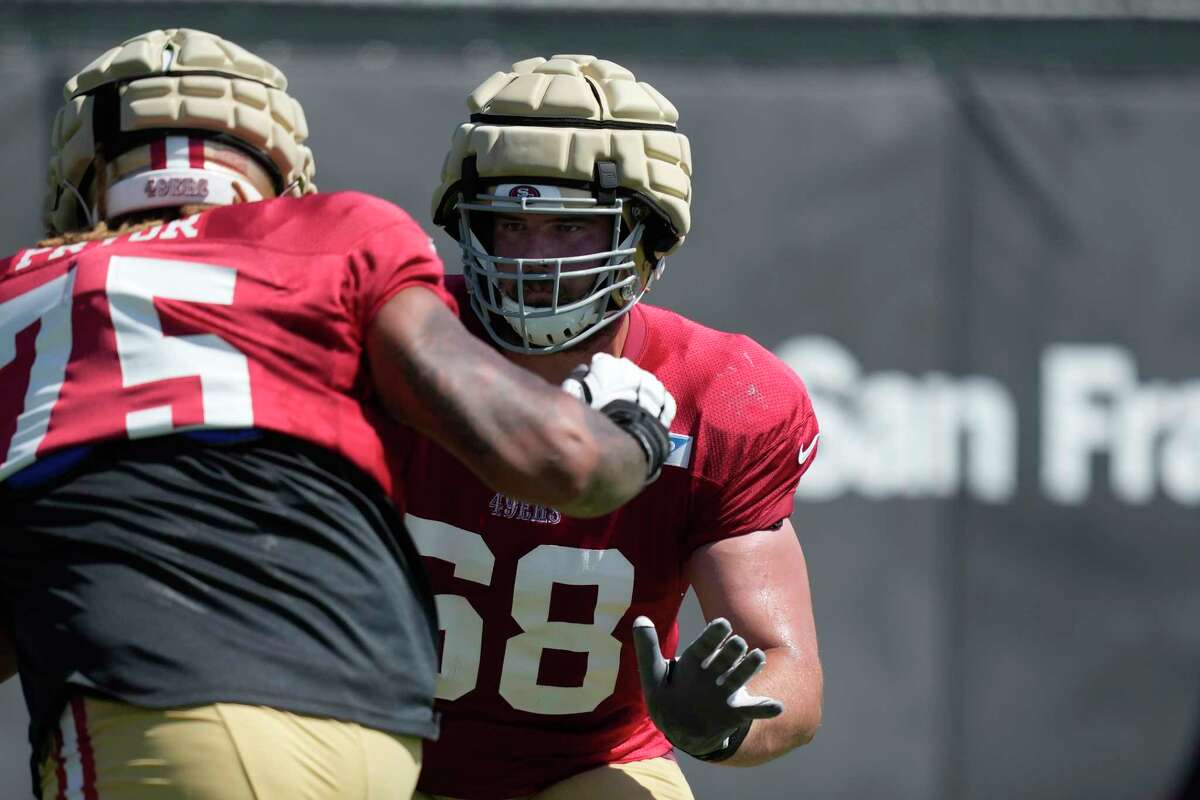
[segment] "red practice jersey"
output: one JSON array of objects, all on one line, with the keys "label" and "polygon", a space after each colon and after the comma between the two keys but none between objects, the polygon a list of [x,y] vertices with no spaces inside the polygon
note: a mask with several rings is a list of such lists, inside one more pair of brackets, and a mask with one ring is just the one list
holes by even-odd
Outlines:
[{"label": "red practice jersey", "polygon": [[457,798],[507,798],[531,794],[591,767],[663,756],[673,749],[647,716],[630,631],[635,616],[645,615],[656,623],[668,658],[677,648],[676,616],[689,585],[685,570],[690,554],[702,545],[772,527],[791,514],[796,483],[812,460],[818,429],[806,390],[795,373],[748,337],[714,331],[666,310],[641,304],[630,311],[630,330],[623,354],[656,375],[675,396],[679,410],[671,427],[672,451],[658,480],[620,510],[598,519],[569,519],[553,509],[515,501],[489,489],[434,442],[416,436],[399,484],[406,488],[407,526],[425,560],[437,598],[442,644],[437,707],[444,717],[440,740],[426,745],[420,789]]},{"label": "red practice jersey", "polygon": [[391,490],[381,442],[361,402],[368,392],[363,354],[367,328],[382,305],[404,288],[423,285],[455,307],[442,282],[443,269],[426,234],[399,207],[364,194],[344,192],[218,208],[138,232],[87,243],[23,250],[0,262],[0,481],[58,450],[112,439],[152,437],[190,429],[268,429],[305,439],[339,453]]}]

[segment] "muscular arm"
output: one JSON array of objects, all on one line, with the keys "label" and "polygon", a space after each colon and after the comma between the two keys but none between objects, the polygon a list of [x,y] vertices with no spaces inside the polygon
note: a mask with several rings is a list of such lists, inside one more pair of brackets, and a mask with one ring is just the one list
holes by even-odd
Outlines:
[{"label": "muscular arm", "polygon": [[688,562],[688,574],[706,618],[725,617],[749,646],[763,649],[767,663],[746,688],[753,694],[769,696],[783,701],[784,713],[773,719],[755,721],[743,743],[732,757],[720,763],[733,766],[751,766],[764,763],[810,741],[820,724],[823,683],[805,559],[792,524],[786,520],[778,531],[765,530],[700,547]]},{"label": "muscular arm", "polygon": [[554,507],[571,516],[586,517],[606,514],[635,496],[644,485],[648,460],[636,440],[602,415],[538,377],[509,363],[491,348],[470,334],[434,293],[419,287],[402,290],[379,312],[368,334],[368,354],[375,384],[392,415],[435,439],[493,488],[517,498]]}]

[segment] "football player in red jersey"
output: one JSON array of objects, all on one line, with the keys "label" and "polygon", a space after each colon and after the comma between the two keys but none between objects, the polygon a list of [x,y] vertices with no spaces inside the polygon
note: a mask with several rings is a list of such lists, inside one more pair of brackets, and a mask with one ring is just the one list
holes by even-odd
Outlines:
[{"label": "football player in red jersey", "polygon": [[[691,157],[671,102],[618,64],[583,55],[526,60],[490,77],[470,95],[471,120],[457,128],[434,200],[434,219],[462,245],[465,275],[448,283],[464,306],[464,323],[516,362],[554,382],[592,354],[622,355],[656,374],[678,400],[670,455],[656,483],[615,513],[585,521],[562,509],[525,503],[483,486],[429,439],[415,438],[403,475],[409,527],[431,573],[442,631],[438,703],[444,722],[440,739],[428,747],[417,795],[469,799],[532,797],[544,800],[632,797],[691,798],[672,749],[729,765],[758,765],[810,740],[820,722],[822,683],[805,561],[790,519],[796,483],[815,457],[818,429],[806,391],[794,373],[750,338],[713,330],[667,310],[639,302],[689,229]],[[662,656],[677,651],[676,614],[690,584],[711,623],[675,660]]]},{"label": "football player in red jersey", "polygon": [[279,70],[231,43],[203,32],[176,29],[146,33],[108,51],[71,80],[54,130],[47,223],[55,238],[0,261],[0,488],[5,526],[0,541],[0,632],[13,624],[16,657],[30,714],[35,788],[46,798],[395,798],[409,796],[420,764],[420,739],[437,731],[432,704],[436,670],[433,603],[415,551],[388,496],[393,487],[376,425],[373,399],[457,453],[479,478],[528,501],[557,504],[585,515],[607,512],[637,493],[666,457],[673,401],[655,378],[626,360],[598,358],[557,387],[512,366],[460,326],[427,235],[398,207],[358,193],[315,194],[304,119]]}]

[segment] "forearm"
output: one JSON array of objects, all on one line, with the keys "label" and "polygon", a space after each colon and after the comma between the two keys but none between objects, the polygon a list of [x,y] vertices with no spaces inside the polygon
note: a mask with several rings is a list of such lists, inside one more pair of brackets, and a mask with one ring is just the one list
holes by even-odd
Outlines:
[{"label": "forearm", "polygon": [[498,456],[475,473],[507,484],[501,490],[516,498],[551,506],[572,517],[594,517],[608,514],[638,494],[647,482],[647,456],[634,438],[599,413],[540,378],[503,362],[505,370],[497,379],[492,396],[484,401],[467,393],[463,416],[485,421],[477,433],[481,438],[491,435],[490,447]]},{"label": "forearm", "polygon": [[585,518],[602,516],[615,510],[638,494],[646,486],[647,458],[643,450],[629,434],[604,421],[600,414],[592,412],[587,415],[591,420],[589,426],[595,428],[592,433],[600,455],[596,467],[590,470],[590,478],[575,496],[557,503],[548,503],[568,516]]},{"label": "forearm", "polygon": [[821,721],[823,681],[805,559],[791,521],[784,520],[779,527],[721,541],[698,549],[689,562],[688,573],[706,618],[724,617],[751,648],[761,649],[766,658],[762,668],[745,687],[751,695],[770,697],[782,702],[783,713],[773,718],[756,720],[734,754],[721,763],[733,766],[750,766],[771,760],[812,739]]},{"label": "forearm", "polygon": [[812,662],[790,647],[782,646],[763,650],[767,658],[764,666],[747,687],[751,694],[771,696],[780,700],[784,703],[784,713],[773,719],[755,720],[741,745],[731,757],[718,763],[726,766],[749,767],[767,762],[811,741],[820,725],[822,710],[823,680],[819,663],[813,668]]},{"label": "forearm", "polygon": [[444,307],[429,308],[433,295],[419,290],[418,308],[426,317],[382,313],[372,337],[371,362],[376,383],[392,411],[406,423],[435,439],[490,485],[510,496],[554,507],[571,516],[596,516],[607,513],[636,495],[645,483],[648,460],[636,440],[602,415],[533,374],[511,364],[466,331]]}]

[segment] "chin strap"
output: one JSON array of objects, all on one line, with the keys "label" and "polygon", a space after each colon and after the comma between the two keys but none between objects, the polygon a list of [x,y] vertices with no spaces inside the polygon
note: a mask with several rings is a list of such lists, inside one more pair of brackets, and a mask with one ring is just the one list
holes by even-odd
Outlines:
[{"label": "chin strap", "polygon": [[98,221],[96,211],[90,207],[77,187],[68,181],[64,180],[59,183],[60,188],[67,190],[75,199],[81,212],[84,216],[87,222],[89,228],[95,227]]}]

